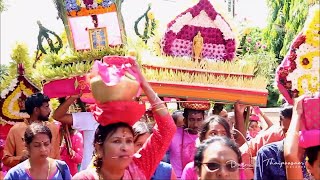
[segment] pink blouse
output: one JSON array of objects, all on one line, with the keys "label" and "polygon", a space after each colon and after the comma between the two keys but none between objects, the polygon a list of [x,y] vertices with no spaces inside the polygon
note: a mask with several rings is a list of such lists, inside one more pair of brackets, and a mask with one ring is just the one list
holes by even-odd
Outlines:
[{"label": "pink blouse", "polygon": [[68,151],[66,145],[62,147],[61,148],[61,159],[66,162],[69,167],[71,175],[73,176],[74,175],[78,172],[78,164],[80,164],[82,160],[83,156],[83,138],[81,133],[79,132],[74,133],[76,134],[70,135],[71,142],[72,144],[72,148],[75,152],[75,156],[74,157],[70,157],[72,156],[68,154]]},{"label": "pink blouse", "polygon": [[[151,179],[151,178],[159,163],[161,161],[169,146],[172,138],[176,131],[176,127],[172,118],[170,114],[168,113],[162,116],[156,113],[155,112],[154,117],[155,121],[156,119],[157,125],[153,129],[153,134],[148,139],[142,148],[139,152],[142,156],[139,158],[133,158],[133,160],[129,166],[124,173],[123,179],[127,180],[140,179],[140,180],[145,179]],[[95,169],[89,168],[86,170],[78,173],[71,179],[80,180],[91,180],[95,179]]]}]

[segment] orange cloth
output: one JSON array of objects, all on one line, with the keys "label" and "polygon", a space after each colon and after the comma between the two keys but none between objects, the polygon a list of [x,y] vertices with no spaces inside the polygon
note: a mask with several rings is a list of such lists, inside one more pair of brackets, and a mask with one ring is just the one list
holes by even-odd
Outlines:
[{"label": "orange cloth", "polygon": [[[24,139],[24,134],[28,126],[28,121],[25,120],[24,122],[20,122],[15,124],[10,130],[7,136],[4,148],[3,163],[4,165],[10,167],[10,168],[20,163],[20,160],[27,150],[25,146]],[[45,124],[51,131],[52,135],[52,139],[51,143],[52,145],[52,149],[49,157],[53,158],[54,159],[60,159],[60,149],[59,145],[60,141],[59,129],[59,125],[53,122],[45,122]]]},{"label": "orange cloth", "polygon": [[263,146],[270,143],[279,141],[283,140],[285,136],[283,131],[281,127],[276,125],[272,126],[266,130],[259,133],[256,137],[251,139],[251,140],[244,144],[240,147],[240,150],[242,154],[242,160],[245,166],[245,174],[247,179],[251,179],[255,178],[253,173],[254,167],[252,166],[256,165],[250,159],[250,151],[253,158],[254,157],[255,157],[259,149]]}]

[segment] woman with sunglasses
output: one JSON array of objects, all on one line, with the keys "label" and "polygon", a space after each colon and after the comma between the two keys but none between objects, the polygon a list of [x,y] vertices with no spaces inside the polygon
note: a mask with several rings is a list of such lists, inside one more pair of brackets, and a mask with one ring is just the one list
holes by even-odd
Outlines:
[{"label": "woman with sunglasses", "polygon": [[[231,133],[229,124],[225,119],[220,116],[216,115],[214,115],[205,119],[205,120],[200,130],[199,135],[199,139],[200,143],[209,138],[215,136],[225,136],[229,138],[231,138]],[[198,178],[197,173],[194,166],[194,162],[189,162],[185,167],[182,173],[181,179],[192,180],[197,180]]]},{"label": "woman with sunglasses", "polygon": [[222,137],[218,136],[215,136],[211,138],[204,141],[198,148],[194,159],[194,163],[198,173],[199,180],[210,179],[212,180],[217,179],[227,179],[240,180],[239,168],[242,161],[241,157],[241,153],[238,147],[233,140],[227,137],[223,136]]}]

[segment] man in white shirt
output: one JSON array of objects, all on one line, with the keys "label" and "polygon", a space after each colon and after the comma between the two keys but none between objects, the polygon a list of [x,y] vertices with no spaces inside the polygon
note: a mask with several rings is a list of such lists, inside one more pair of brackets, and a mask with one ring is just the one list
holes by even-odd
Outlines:
[{"label": "man in white shirt", "polygon": [[81,170],[85,170],[91,161],[93,155],[94,149],[94,148],[93,144],[95,131],[99,124],[98,123],[90,112],[80,112],[69,114],[67,113],[69,109],[69,106],[74,103],[75,100],[81,96],[82,95],[75,95],[70,97],[58,107],[55,111],[53,115],[53,118],[58,121],[65,124],[72,125],[73,128],[79,131],[83,131],[83,140],[84,144],[83,157],[81,165]]}]

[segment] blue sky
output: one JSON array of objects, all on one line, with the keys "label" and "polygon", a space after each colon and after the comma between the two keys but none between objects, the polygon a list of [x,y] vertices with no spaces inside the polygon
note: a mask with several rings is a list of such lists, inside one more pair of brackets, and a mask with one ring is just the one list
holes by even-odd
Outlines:
[{"label": "blue sky", "polygon": [[[1,22],[0,55],[1,53],[0,62],[2,64],[8,64],[11,60],[10,55],[16,42],[23,42],[28,45],[30,53],[34,52],[36,49],[37,41],[37,37],[39,29],[36,22],[40,20],[45,27],[56,32],[58,34],[63,31],[63,26],[61,20],[57,20],[57,13],[52,0],[34,0],[30,1],[22,0],[3,0],[7,5],[7,11],[4,11],[1,15]],[[198,0],[125,0],[122,11],[126,22],[126,28],[129,35],[133,34],[133,23],[146,9],[148,3],[152,3],[153,10],[157,19],[160,19],[160,26],[165,27],[168,22],[182,11],[196,3]],[[237,3],[237,13],[241,18],[245,17],[250,20],[251,24],[254,26],[264,27],[266,22],[267,10],[265,0],[235,0]],[[222,8],[225,0],[214,0],[216,1],[220,1]]]}]

